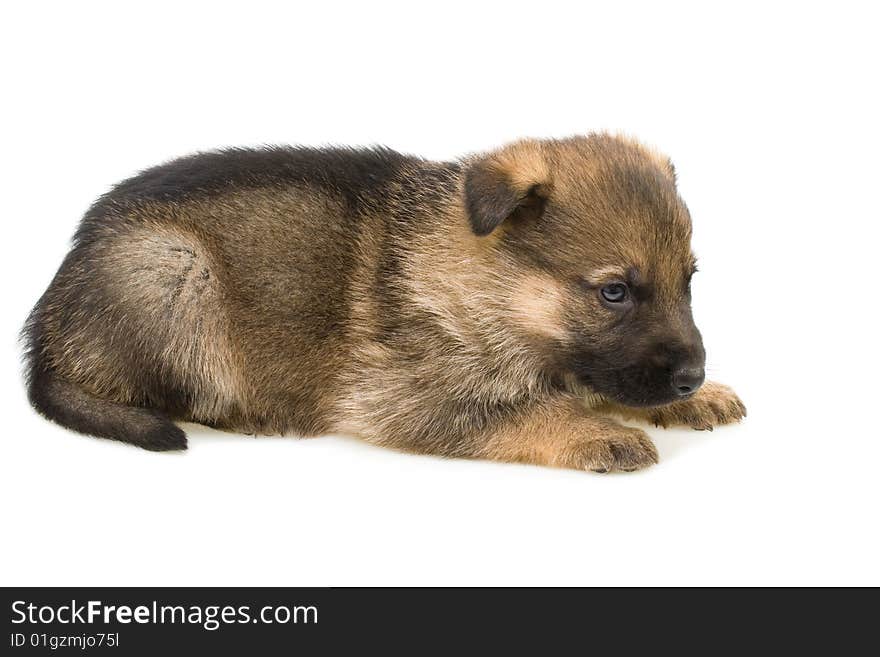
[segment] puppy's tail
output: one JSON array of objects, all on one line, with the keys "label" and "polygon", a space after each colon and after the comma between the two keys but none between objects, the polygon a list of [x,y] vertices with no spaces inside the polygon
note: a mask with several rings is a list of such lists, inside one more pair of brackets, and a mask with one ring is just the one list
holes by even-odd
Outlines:
[{"label": "puppy's tail", "polygon": [[47,418],[63,426],[81,433],[122,441],[152,451],[184,450],[187,446],[186,434],[165,415],[154,410],[127,405],[97,397],[59,375],[46,363],[42,354],[31,347],[26,355],[27,363],[27,389],[29,401],[38,412]]}]

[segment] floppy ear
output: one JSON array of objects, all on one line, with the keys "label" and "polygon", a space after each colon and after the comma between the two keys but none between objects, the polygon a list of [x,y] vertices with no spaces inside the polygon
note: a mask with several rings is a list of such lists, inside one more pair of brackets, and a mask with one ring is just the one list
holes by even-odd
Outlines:
[{"label": "floppy ear", "polygon": [[481,236],[488,235],[505,220],[516,221],[537,219],[542,213],[551,187],[547,166],[542,153],[540,143],[527,141],[517,143],[473,161],[467,166],[464,183],[465,203],[471,227],[474,233]]}]

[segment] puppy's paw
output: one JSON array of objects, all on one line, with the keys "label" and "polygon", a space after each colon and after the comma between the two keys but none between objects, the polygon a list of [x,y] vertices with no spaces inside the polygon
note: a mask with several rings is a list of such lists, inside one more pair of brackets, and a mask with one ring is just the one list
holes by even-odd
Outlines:
[{"label": "puppy's paw", "polygon": [[628,472],[645,468],[657,463],[659,459],[656,448],[645,432],[636,428],[620,426],[599,436],[592,437],[580,446],[574,456],[578,468],[600,473],[617,472]]},{"label": "puppy's paw", "polygon": [[690,399],[649,410],[648,420],[656,426],[665,428],[673,426],[688,426],[697,430],[711,430],[716,426],[741,421],[746,415],[746,409],[743,403],[729,386],[707,381]]}]

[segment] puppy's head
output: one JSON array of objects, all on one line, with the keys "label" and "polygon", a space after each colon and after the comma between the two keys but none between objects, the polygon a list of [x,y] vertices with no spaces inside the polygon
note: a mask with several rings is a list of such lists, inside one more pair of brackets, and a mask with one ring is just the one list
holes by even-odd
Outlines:
[{"label": "puppy's head", "polygon": [[696,265],[690,249],[691,225],[688,211],[676,190],[674,169],[668,159],[634,142],[604,134],[556,141],[522,141],[466,164],[464,191],[467,212],[472,231],[482,238],[503,272],[507,320],[518,335],[540,350],[552,371],[573,376],[593,391],[622,404],[632,406],[661,405],[691,396],[703,382],[705,352],[690,310],[690,281]]}]

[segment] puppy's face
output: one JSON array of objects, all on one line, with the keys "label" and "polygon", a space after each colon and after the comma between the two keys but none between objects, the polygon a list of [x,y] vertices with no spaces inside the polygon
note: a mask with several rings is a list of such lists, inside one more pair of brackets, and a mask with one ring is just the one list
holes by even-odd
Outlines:
[{"label": "puppy's face", "polygon": [[690,281],[696,265],[690,249],[691,224],[687,209],[677,194],[672,166],[664,157],[627,140],[602,135],[551,142],[521,142],[471,165],[466,176],[465,191],[473,230],[486,238],[511,278],[506,292],[511,328],[540,350],[553,373],[573,375],[593,391],[628,407],[660,405],[687,398],[699,388],[704,378],[704,349],[690,309]]}]

